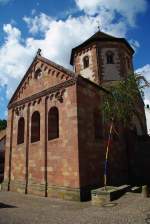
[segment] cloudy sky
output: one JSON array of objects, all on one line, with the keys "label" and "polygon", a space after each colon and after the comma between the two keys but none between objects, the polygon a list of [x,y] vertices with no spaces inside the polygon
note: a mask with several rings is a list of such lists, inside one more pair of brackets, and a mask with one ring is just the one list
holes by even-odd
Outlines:
[{"label": "cloudy sky", "polygon": [[[118,37],[125,37],[132,45],[136,52],[134,58],[134,66],[135,70],[145,75],[145,77],[150,81],[150,0],[61,0],[0,0],[0,118],[5,118],[7,111],[7,104],[12,94],[34,57],[38,48],[42,48],[42,55],[66,67],[71,68],[69,62],[71,49],[92,35],[97,31],[97,24],[99,23],[102,31]],[[145,102],[150,103],[150,94],[148,90],[146,90]]]}]

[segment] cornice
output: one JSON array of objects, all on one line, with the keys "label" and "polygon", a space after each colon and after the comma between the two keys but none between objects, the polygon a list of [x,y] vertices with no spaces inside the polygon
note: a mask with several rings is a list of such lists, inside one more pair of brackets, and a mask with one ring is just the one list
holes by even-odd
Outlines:
[{"label": "cornice", "polygon": [[8,109],[14,108],[30,102],[39,98],[43,97],[47,95],[58,91],[62,89],[64,89],[75,84],[76,84],[77,80],[77,78],[75,77],[71,79],[61,83],[57,85],[51,87],[47,89],[37,93],[31,96],[25,98],[19,101],[10,103],[8,106]]}]

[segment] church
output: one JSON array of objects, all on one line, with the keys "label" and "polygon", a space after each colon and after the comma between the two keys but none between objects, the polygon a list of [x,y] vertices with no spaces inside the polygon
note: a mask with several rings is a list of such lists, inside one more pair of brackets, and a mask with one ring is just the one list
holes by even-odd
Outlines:
[{"label": "church", "polygon": [[[107,93],[105,87],[118,80],[123,80],[129,73],[133,73],[133,64],[132,62],[134,51],[126,39],[114,37],[100,31],[97,31],[94,35],[78,46],[72,49],[70,62],[73,67],[73,72],[43,57],[39,49],[38,52],[12,97],[8,106],[8,123],[6,143],[5,164],[5,171],[3,187],[4,190],[15,191],[26,194],[35,194],[47,197],[55,197],[70,200],[88,200],[90,197],[90,191],[103,185],[104,162],[107,137],[106,128],[103,121],[103,114],[101,110],[103,99]],[[111,150],[109,176],[109,185],[120,185],[128,182],[129,175],[128,162],[130,154],[132,154],[133,144],[127,144],[122,136],[121,140],[114,138],[113,148]],[[135,118],[135,122],[137,130],[137,134],[141,136],[147,134],[143,100],[139,104],[139,116]],[[127,153],[126,144],[128,149]]]}]

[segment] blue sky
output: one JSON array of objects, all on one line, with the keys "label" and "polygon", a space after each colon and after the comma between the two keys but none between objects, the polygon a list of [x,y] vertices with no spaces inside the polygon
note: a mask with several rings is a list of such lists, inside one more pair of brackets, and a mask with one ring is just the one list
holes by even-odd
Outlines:
[{"label": "blue sky", "polygon": [[[136,70],[144,75],[150,81],[150,29],[149,25],[150,19],[150,1],[148,0],[93,0],[54,0],[4,0],[0,0],[0,118],[5,118],[7,113],[7,104],[11,96],[31,62],[38,48],[41,48],[43,55],[58,63],[70,68],[69,61],[71,48],[79,44],[97,31],[97,22],[99,21],[102,31],[109,33],[113,35],[127,38],[130,43],[134,46],[136,52],[134,58],[134,66]],[[146,95],[145,97],[146,103],[150,102],[149,98],[150,96],[149,91],[146,91]]]}]

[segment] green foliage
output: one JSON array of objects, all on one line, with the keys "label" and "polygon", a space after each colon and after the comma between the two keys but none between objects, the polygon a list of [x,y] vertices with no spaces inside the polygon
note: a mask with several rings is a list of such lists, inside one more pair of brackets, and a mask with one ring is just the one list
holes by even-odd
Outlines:
[{"label": "green foliage", "polygon": [[2,130],[6,128],[7,126],[7,121],[5,120],[1,120],[0,118],[0,130]]},{"label": "green foliage", "polygon": [[113,85],[109,87],[110,94],[106,94],[104,97],[103,108],[104,117],[106,122],[111,120],[113,119],[118,122],[122,122],[124,126],[128,126],[129,125],[138,104],[140,99],[143,94],[143,87],[141,82],[137,75],[131,74],[125,80],[119,81],[118,81]]}]

